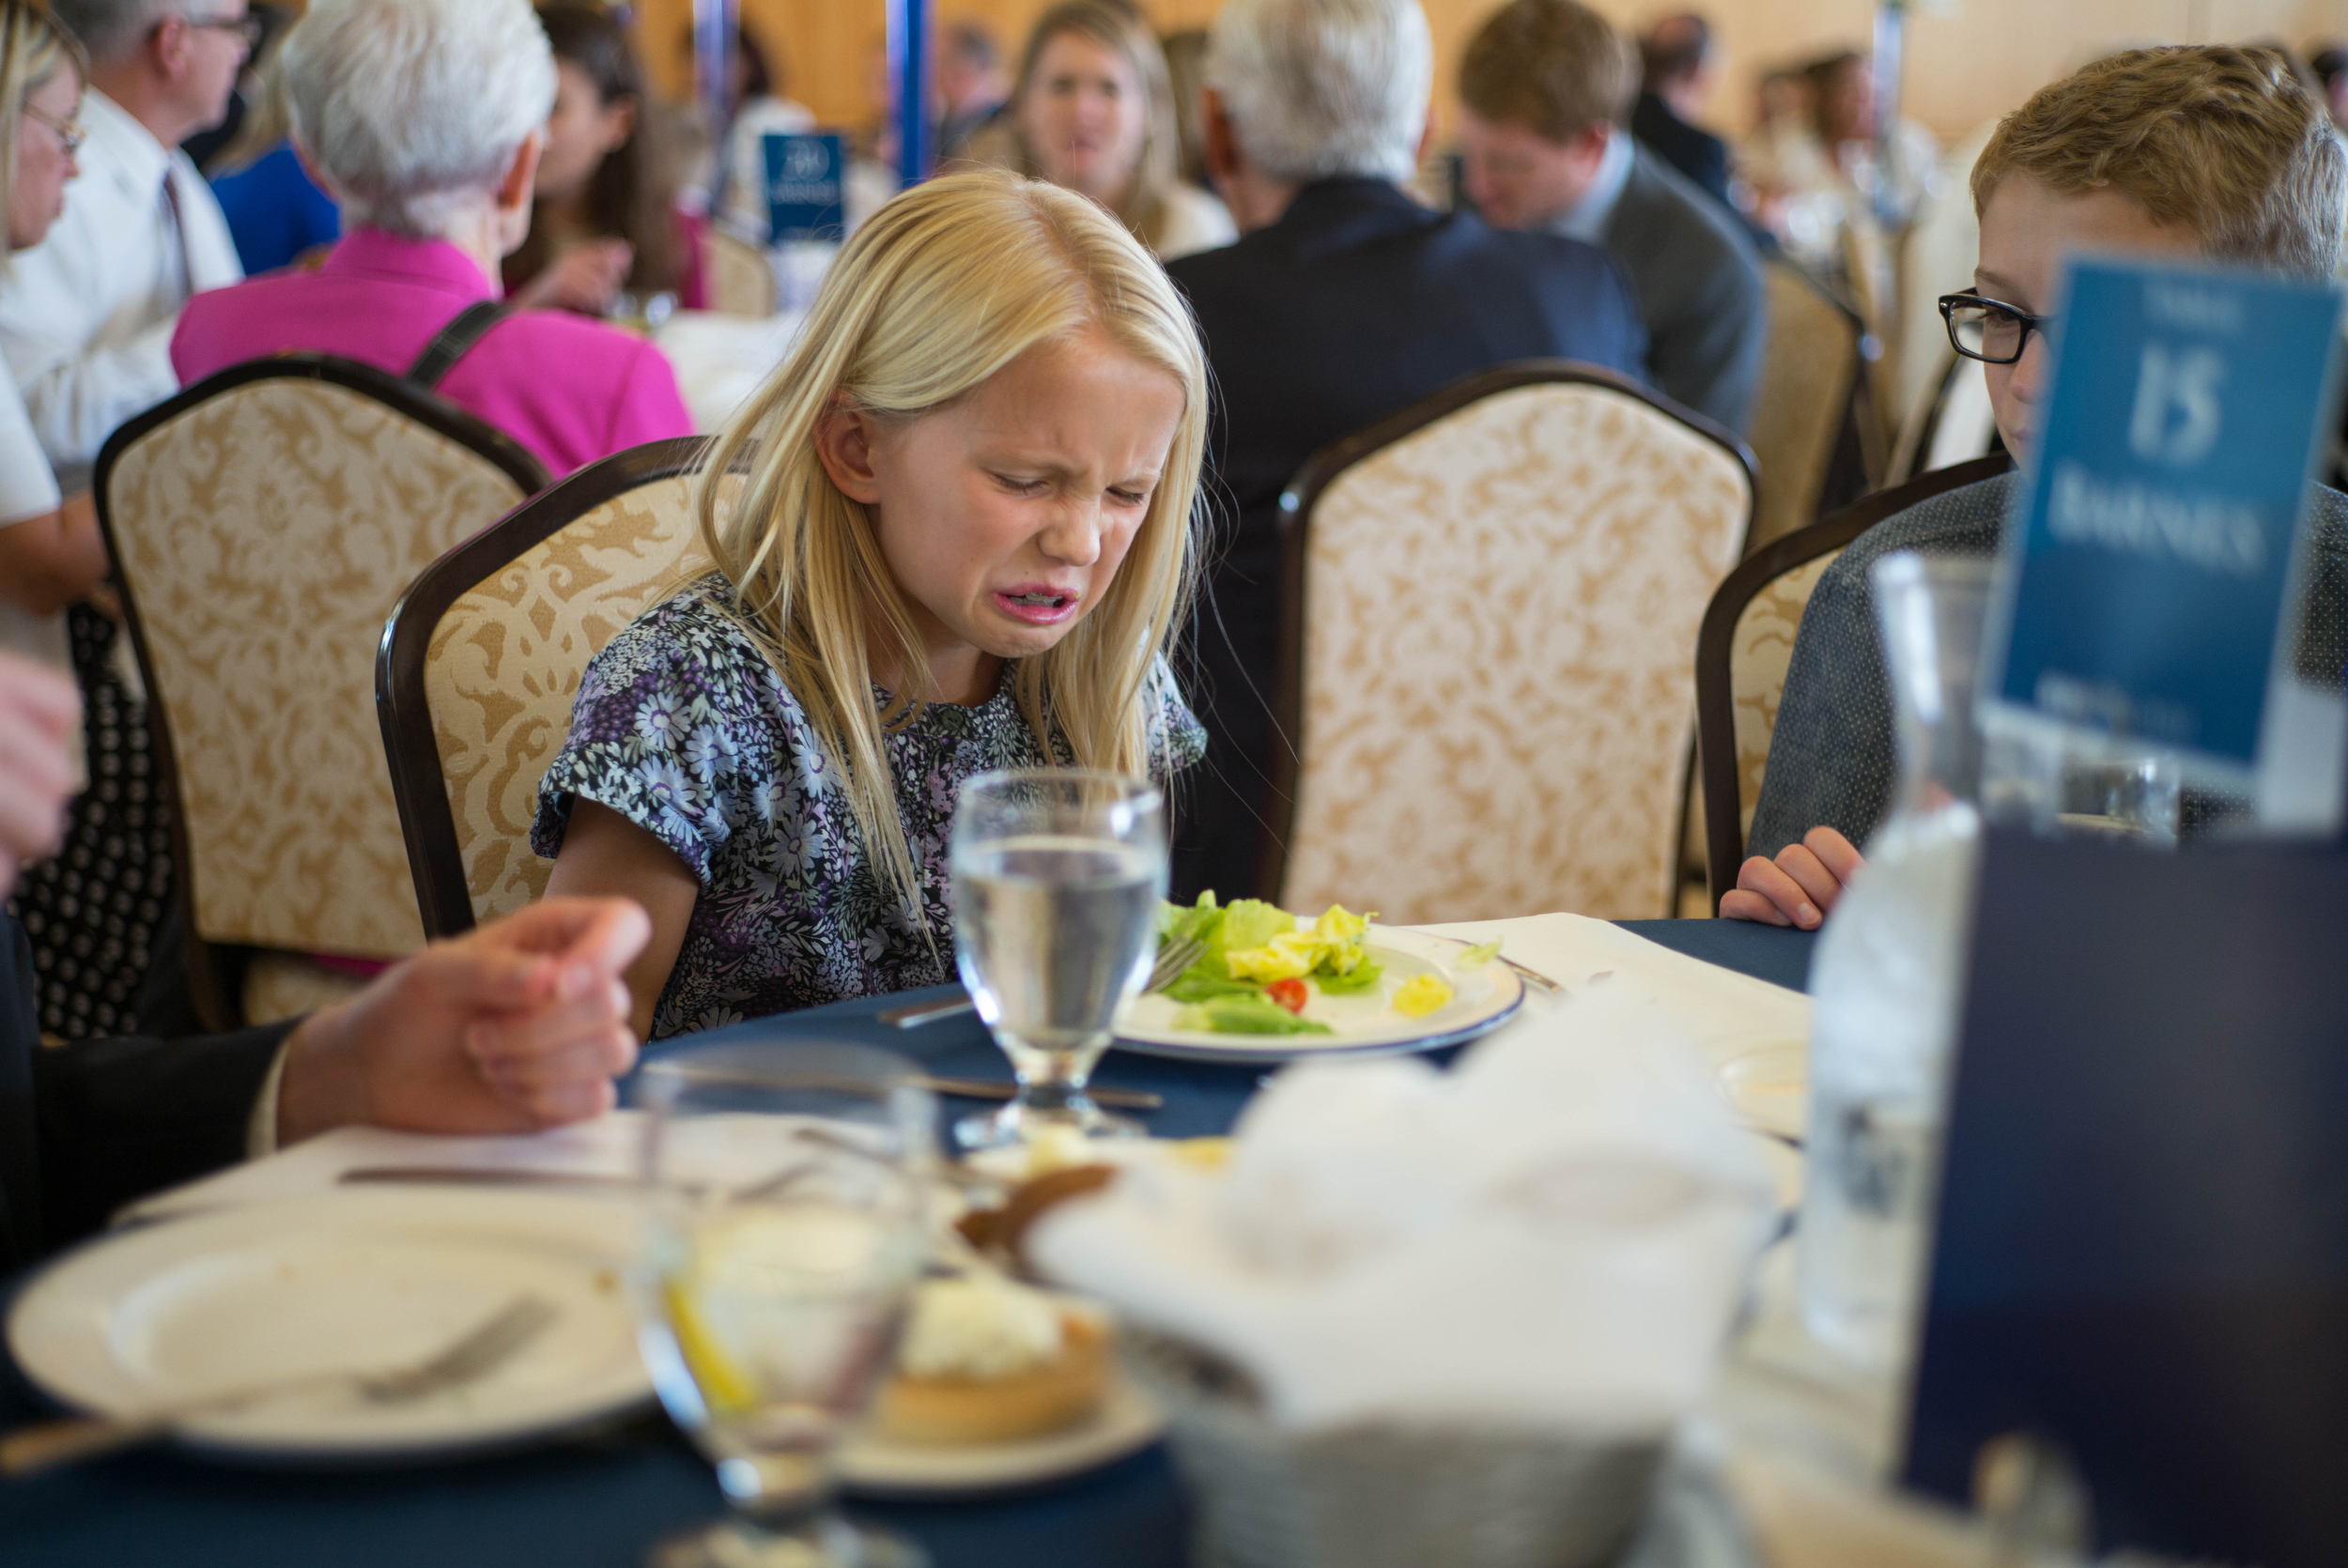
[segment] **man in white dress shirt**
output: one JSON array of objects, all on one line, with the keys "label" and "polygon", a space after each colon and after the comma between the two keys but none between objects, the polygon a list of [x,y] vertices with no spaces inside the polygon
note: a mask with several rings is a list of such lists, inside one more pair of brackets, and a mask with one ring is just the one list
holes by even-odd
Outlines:
[{"label": "man in white dress shirt", "polygon": [[85,485],[99,451],[116,427],[178,390],[167,350],[177,315],[192,293],[239,281],[241,269],[221,209],[193,164],[176,148],[188,135],[221,122],[250,46],[245,0],[54,0],[54,10],[84,40],[91,58],[90,81],[80,116],[88,137],[79,155],[83,177],[70,188],[65,211],[41,245],[18,256],[0,289],[0,352],[19,385],[40,443],[67,493]]}]

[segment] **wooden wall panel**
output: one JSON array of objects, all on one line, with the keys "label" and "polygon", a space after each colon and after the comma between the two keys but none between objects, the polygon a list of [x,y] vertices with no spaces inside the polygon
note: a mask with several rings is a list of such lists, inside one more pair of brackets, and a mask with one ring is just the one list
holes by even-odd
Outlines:
[{"label": "wooden wall panel", "polygon": [[[1909,113],[1950,140],[2012,107],[2078,55],[2114,39],[2146,38],[2203,41],[2279,36],[2296,44],[2325,36],[2348,36],[2348,0],[1927,0],[1915,21],[1907,86]],[[792,92],[829,124],[860,126],[873,118],[874,63],[884,36],[882,0],[740,0],[748,26],[786,59]],[[1866,0],[1693,0],[1712,16],[1723,45],[1725,70],[1709,116],[1718,124],[1741,128],[1750,118],[1753,82],[1760,69],[1836,47],[1866,44],[1875,7]],[[665,91],[682,92],[689,81],[689,54],[685,47],[691,0],[639,0],[647,55]],[[1437,113],[1448,116],[1449,79],[1462,44],[1492,6],[1492,0],[1425,0],[1439,51]],[[939,0],[943,18],[984,21],[1014,56],[1026,31],[1049,0]],[[1143,0],[1161,29],[1207,24],[1219,0]],[[1598,8],[1625,26],[1682,7],[1687,0],[1591,0]]]}]

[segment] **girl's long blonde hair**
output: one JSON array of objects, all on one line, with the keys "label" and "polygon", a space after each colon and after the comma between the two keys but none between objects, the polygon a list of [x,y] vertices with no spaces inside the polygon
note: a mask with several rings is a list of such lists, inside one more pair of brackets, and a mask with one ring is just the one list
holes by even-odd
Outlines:
[{"label": "girl's long blonde hair", "polygon": [[[765,650],[842,778],[857,828],[878,869],[919,919],[919,888],[882,740],[886,728],[910,720],[935,681],[904,598],[888,568],[866,509],[836,488],[815,453],[817,421],[842,404],[888,418],[919,417],[967,394],[1034,346],[1090,329],[1182,384],[1184,408],[1148,512],[1107,591],[1054,649],[1015,664],[1012,695],[1045,754],[1138,776],[1151,767],[1151,720],[1144,695],[1185,608],[1195,565],[1194,522],[1208,418],[1204,358],[1186,306],[1154,258],[1111,216],[1074,192],[987,169],[936,178],[888,202],[842,249],[790,356],[714,441],[693,501],[703,543],[734,588],[734,611]],[[891,709],[875,710],[873,650],[903,676]],[[719,503],[726,475],[743,472],[738,499]]]},{"label": "girl's long blonde hair", "polygon": [[[22,130],[26,98],[49,80],[62,63],[70,63],[82,81],[87,82],[86,59],[82,47],[41,0],[0,0],[0,223],[13,209],[19,138]],[[0,276],[6,275],[8,244],[0,243]]]}]

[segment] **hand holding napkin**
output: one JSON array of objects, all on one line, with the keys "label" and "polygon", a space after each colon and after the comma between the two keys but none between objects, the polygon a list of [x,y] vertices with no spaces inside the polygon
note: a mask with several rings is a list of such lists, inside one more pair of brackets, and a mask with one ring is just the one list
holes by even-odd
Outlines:
[{"label": "hand holding napkin", "polygon": [[1054,1279],[1104,1299],[1134,1321],[1229,1357],[1257,1377],[1274,1422],[1301,1432],[1370,1422],[1557,1429],[1609,1435],[1659,1435],[1701,1397],[1771,1209],[1769,1181],[1688,1041],[1654,1010],[1597,986],[1477,1044],[1446,1074],[1415,1058],[1304,1063],[1285,1069],[1242,1116],[1228,1169],[1209,1175],[1170,1162],[1131,1169],[1103,1193],[1049,1214],[1029,1239],[1029,1255]]}]

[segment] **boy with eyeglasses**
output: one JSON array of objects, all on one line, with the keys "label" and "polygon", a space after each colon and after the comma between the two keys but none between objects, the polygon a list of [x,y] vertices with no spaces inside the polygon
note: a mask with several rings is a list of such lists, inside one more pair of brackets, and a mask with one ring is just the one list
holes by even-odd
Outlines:
[{"label": "boy with eyeglasses", "polygon": [[[2027,463],[2051,364],[2046,338],[2066,259],[2084,253],[2251,267],[2327,282],[2339,264],[2348,207],[2348,162],[2324,109],[2275,51],[2210,46],[2139,50],[2104,59],[2041,91],[2000,126],[1971,176],[1982,237],[1974,289],[1940,301],[1954,348],[1982,363],[2000,435],[2018,463]],[[1941,494],[1886,519],[1852,543],[1822,576],[1800,623],[1738,885],[1722,899],[1722,915],[1816,930],[1862,860],[1859,849],[1887,813],[1895,775],[1890,699],[1867,574],[1875,560],[1899,550],[1981,557],[1995,555],[2021,478],[2016,472]],[[2303,634],[2303,655],[2339,671],[2348,652],[2348,496],[2319,487],[2313,509],[2320,553]]]}]

